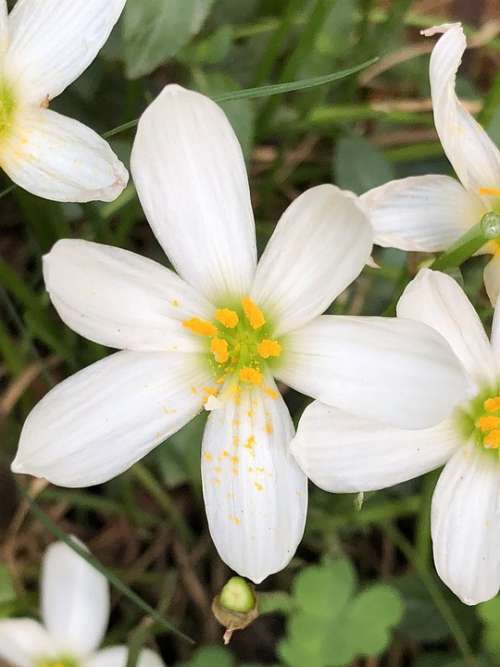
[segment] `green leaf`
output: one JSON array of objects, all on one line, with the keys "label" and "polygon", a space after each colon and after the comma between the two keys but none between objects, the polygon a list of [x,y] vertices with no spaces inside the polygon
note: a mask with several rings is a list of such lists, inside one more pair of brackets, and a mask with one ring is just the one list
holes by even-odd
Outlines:
[{"label": "green leaf", "polygon": [[123,35],[125,50],[126,73],[128,77],[134,79],[148,74],[172,57],[200,30],[212,7],[213,0],[128,0],[123,19]]},{"label": "green leaf", "polygon": [[179,664],[178,667],[234,667],[235,663],[233,656],[229,650],[218,646],[206,646],[196,651],[190,661]]},{"label": "green leaf", "polygon": [[197,488],[201,487],[200,459],[201,455],[201,442],[206,420],[205,411],[195,418],[154,451],[151,456],[157,462],[164,484],[170,489],[181,485],[190,482]]},{"label": "green leaf", "polygon": [[324,565],[309,567],[301,571],[294,581],[293,590],[297,605],[306,612],[316,617],[321,617],[331,620],[335,619],[341,612],[353,594],[355,583],[355,572],[349,560],[338,560]]},{"label": "green leaf", "polygon": [[341,188],[351,190],[361,195],[368,190],[383,184],[395,178],[395,174],[392,166],[383,154],[367,140],[361,137],[343,137],[337,143],[334,161],[334,181]]},{"label": "green leaf", "polygon": [[488,601],[477,606],[477,611],[478,615],[485,625],[482,635],[482,643],[486,651],[500,661],[500,596]]},{"label": "green leaf", "polygon": [[12,580],[9,572],[5,566],[0,565],[0,605],[4,605],[12,602],[16,600],[16,594]]}]

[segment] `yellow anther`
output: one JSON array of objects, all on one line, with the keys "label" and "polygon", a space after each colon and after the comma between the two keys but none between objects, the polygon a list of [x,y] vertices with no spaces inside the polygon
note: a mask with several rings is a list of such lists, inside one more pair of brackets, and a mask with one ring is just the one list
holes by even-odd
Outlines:
[{"label": "yellow anther", "polygon": [[486,411],[490,412],[494,412],[498,410],[500,410],[500,397],[496,395],[496,397],[485,400],[483,406]]},{"label": "yellow anther", "polygon": [[228,344],[226,340],[215,337],[211,341],[210,348],[215,358],[216,362],[222,364],[227,362],[229,358]]},{"label": "yellow anther", "polygon": [[262,373],[258,370],[254,368],[249,367],[245,367],[240,370],[239,376],[241,381],[256,385],[260,385],[263,381],[263,377]]},{"label": "yellow anther", "polygon": [[244,312],[247,319],[253,329],[259,329],[264,325],[266,321],[264,316],[262,312],[258,306],[248,297],[244,297],[241,302],[243,307]]},{"label": "yellow anther", "polygon": [[210,337],[217,335],[218,332],[217,329],[211,322],[197,318],[192,318],[192,319],[183,321],[182,325],[194,333],[201,336]]},{"label": "yellow anther", "polygon": [[227,328],[232,329],[236,327],[239,323],[239,319],[238,315],[235,311],[225,308],[223,309],[218,309],[216,312],[215,319],[222,324]]},{"label": "yellow anther", "polygon": [[500,429],[495,429],[486,435],[484,439],[484,447],[490,449],[496,449],[500,448]]},{"label": "yellow anther", "polygon": [[272,399],[275,400],[279,397],[279,393],[275,390],[269,387],[264,387],[263,389],[264,393]]},{"label": "yellow anther", "polygon": [[282,351],[282,347],[278,341],[267,339],[263,339],[259,344],[257,349],[259,354],[263,359],[267,359],[270,357],[279,357]]},{"label": "yellow anther", "polygon": [[500,417],[492,415],[486,415],[481,417],[476,421],[476,425],[483,433],[488,432],[500,427]]},{"label": "yellow anther", "polygon": [[480,195],[492,196],[496,196],[500,197],[500,188],[482,187],[479,190]]}]

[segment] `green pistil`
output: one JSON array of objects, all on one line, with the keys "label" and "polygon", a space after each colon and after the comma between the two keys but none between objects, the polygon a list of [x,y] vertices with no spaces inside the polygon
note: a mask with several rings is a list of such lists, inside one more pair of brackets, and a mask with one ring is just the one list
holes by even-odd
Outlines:
[{"label": "green pistil", "polygon": [[0,136],[5,136],[12,127],[14,117],[16,108],[16,101],[11,86],[7,84],[5,80],[0,80]]},{"label": "green pistil", "polygon": [[36,667],[80,667],[79,662],[73,658],[69,656],[62,656],[59,658],[43,658],[35,662]]}]

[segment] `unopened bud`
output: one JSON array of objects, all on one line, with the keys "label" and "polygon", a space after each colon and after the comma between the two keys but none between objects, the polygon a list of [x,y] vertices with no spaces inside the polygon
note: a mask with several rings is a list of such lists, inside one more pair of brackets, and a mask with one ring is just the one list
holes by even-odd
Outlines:
[{"label": "unopened bud", "polygon": [[254,589],[245,579],[235,576],[230,579],[214,599],[212,605],[212,610],[218,622],[226,628],[224,636],[224,643],[228,644],[234,631],[244,629],[254,621],[259,615],[257,599]]}]

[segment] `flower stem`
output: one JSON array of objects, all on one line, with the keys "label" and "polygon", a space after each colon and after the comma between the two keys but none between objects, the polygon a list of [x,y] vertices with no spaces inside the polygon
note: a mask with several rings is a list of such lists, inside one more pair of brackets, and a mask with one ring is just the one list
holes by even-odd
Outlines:
[{"label": "flower stem", "polygon": [[465,261],[477,252],[488,240],[485,236],[480,222],[470,229],[451,246],[437,258],[435,259],[430,268],[437,270],[443,270],[460,266]]},{"label": "flower stem", "polygon": [[455,641],[464,658],[464,663],[466,667],[476,667],[476,660],[464,631],[445,597],[439,587],[434,577],[420,557],[417,551],[402,533],[390,521],[383,524],[386,533],[395,545],[406,557],[413,565],[433,601],[435,606],[448,626]]}]

